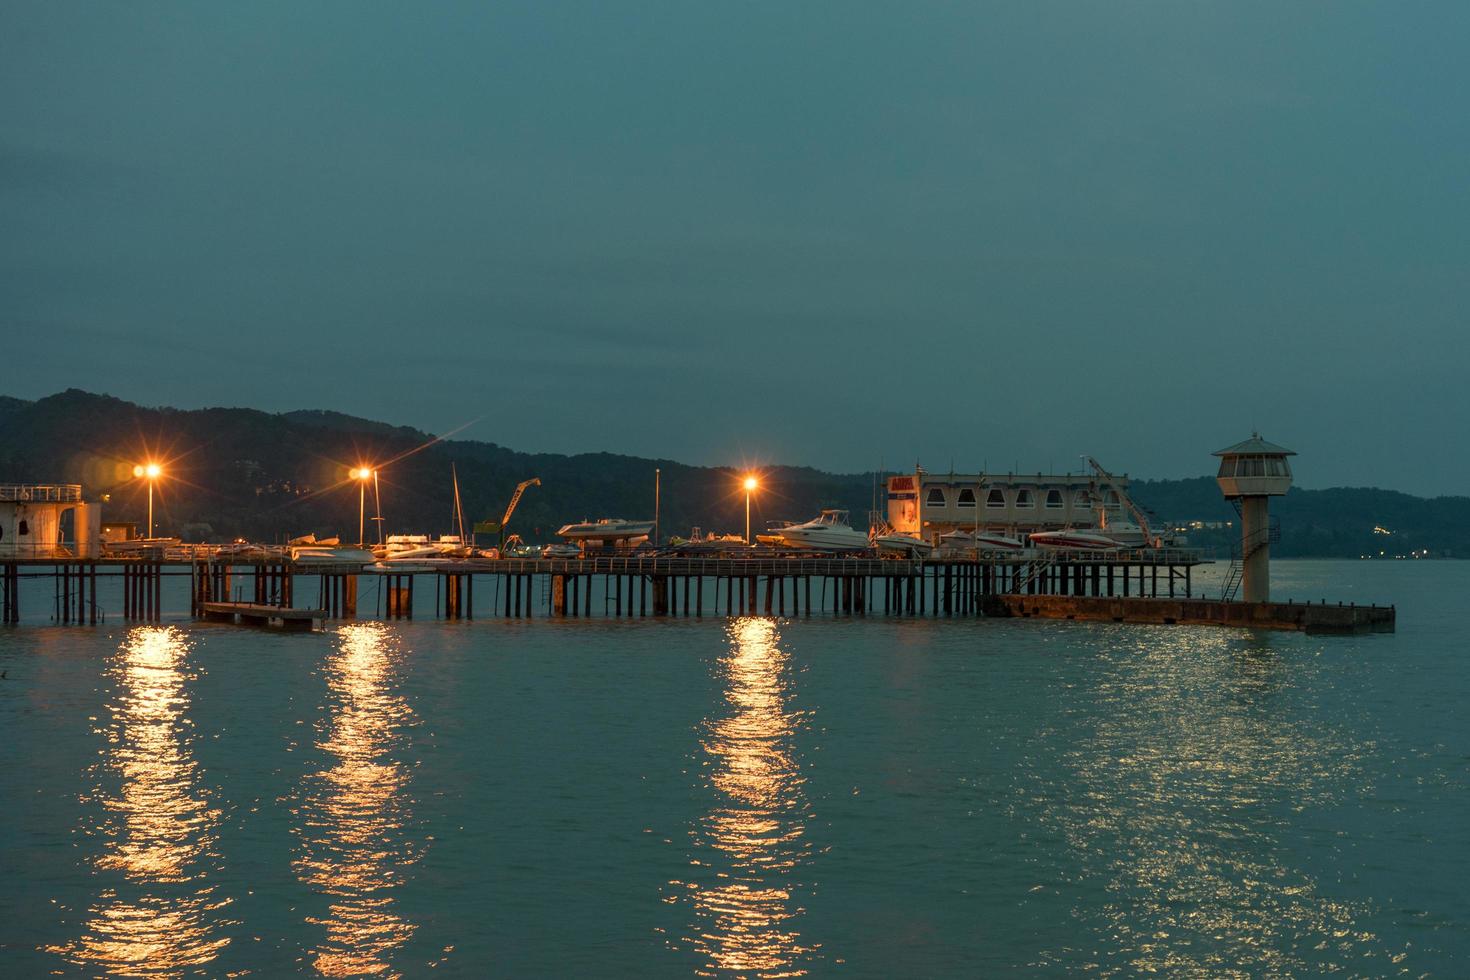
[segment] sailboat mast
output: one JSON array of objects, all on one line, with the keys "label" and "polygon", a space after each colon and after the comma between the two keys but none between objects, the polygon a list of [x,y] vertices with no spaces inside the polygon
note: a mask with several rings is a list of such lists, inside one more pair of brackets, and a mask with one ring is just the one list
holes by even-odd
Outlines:
[{"label": "sailboat mast", "polygon": [[465,545],[463,526],[464,526],[460,493],[457,477],[457,471],[456,464],[451,462],[456,522],[459,541],[461,546]]}]

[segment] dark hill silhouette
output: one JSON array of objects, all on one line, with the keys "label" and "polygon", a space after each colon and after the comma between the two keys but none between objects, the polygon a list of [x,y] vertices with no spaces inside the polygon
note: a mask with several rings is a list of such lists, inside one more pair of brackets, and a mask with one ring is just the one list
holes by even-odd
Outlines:
[{"label": "dark hill silhouette", "polygon": [[[317,409],[274,414],[243,408],[188,410],[143,407],[114,398],[73,389],[31,402],[0,395],[0,482],[81,482],[89,499],[109,498],[104,511],[110,520],[145,520],[146,486],[131,476],[132,465],[151,454],[168,462],[168,478],[160,483],[156,509],[159,531],[188,538],[278,540],[310,531],[356,539],[358,495],[346,472],[361,461],[382,465],[382,502],[387,532],[447,533],[453,528],[451,463],[458,469],[466,521],[498,519],[517,481],[538,475],[544,483],[527,491],[511,527],[529,539],[546,540],[565,522],[605,516],[652,518],[654,469],[662,469],[662,528],[666,534],[687,533],[691,526],[738,532],[744,528],[744,499],[735,470],[604,453],[568,455],[518,452],[489,442],[457,439],[439,442],[419,430]],[[1423,498],[1372,488],[1295,489],[1272,506],[1284,529],[1277,555],[1353,557],[1380,552],[1470,555],[1470,497]],[[753,522],[759,529],[770,518],[807,518],[826,505],[849,509],[860,524],[873,501],[873,473],[831,474],[804,467],[772,467],[764,475],[765,489],[754,498]],[[1210,476],[1189,479],[1134,482],[1134,495],[1141,504],[1173,522],[1236,520]],[[1192,542],[1228,551],[1231,531],[1193,532]],[[1374,534],[1374,526],[1390,529],[1392,535]]]}]

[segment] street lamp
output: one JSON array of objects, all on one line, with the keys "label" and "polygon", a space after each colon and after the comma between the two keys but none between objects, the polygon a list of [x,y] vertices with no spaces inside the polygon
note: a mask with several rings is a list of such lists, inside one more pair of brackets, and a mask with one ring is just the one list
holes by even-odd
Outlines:
[{"label": "street lamp", "polygon": [[160,464],[152,462],[144,464],[138,464],[133,467],[133,474],[136,479],[146,477],[148,481],[148,538],[152,540],[154,532],[153,507],[153,497],[154,483],[162,472]]},{"label": "street lamp", "polygon": [[351,478],[359,481],[359,532],[358,547],[362,548],[364,544],[365,520],[365,489],[367,480],[375,478],[375,472],[371,467],[362,466],[354,468],[350,471]]},{"label": "street lamp", "polygon": [[759,481],[754,475],[748,475],[743,482],[745,493],[745,539],[747,544],[751,544],[750,511],[751,495],[759,486]]}]

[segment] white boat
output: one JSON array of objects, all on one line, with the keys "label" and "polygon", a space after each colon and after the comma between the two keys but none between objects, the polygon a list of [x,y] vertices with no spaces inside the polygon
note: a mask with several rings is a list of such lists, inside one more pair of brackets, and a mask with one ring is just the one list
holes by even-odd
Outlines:
[{"label": "white boat", "polygon": [[464,547],[460,538],[455,535],[446,535],[434,540],[426,535],[404,535],[389,535],[384,551],[377,557],[383,562],[420,562],[437,560],[442,562],[455,557],[468,557],[468,549]]},{"label": "white boat", "polygon": [[781,530],[781,544],[786,547],[837,552],[866,551],[869,547],[868,534],[853,529],[848,523],[848,511],[824,508],[819,517],[803,523],[791,525]]},{"label": "white boat", "polygon": [[313,532],[308,534],[293,538],[288,542],[290,546],[309,546],[334,547],[340,544],[340,539],[336,536],[318,539]]},{"label": "white boat", "polygon": [[573,541],[597,540],[602,541],[624,541],[635,538],[646,537],[653,529],[653,521],[632,521],[616,518],[605,518],[594,522],[584,522],[565,525],[557,533],[560,537]]},{"label": "white boat", "polygon": [[1029,537],[1030,543],[1036,547],[1053,550],[1111,551],[1121,547],[1118,541],[1101,531],[1094,529],[1064,529],[1054,531],[1034,532]]},{"label": "white boat", "polygon": [[872,545],[882,554],[897,554],[902,557],[919,558],[928,557],[934,550],[934,544],[917,537],[895,532],[875,536],[872,540]]},{"label": "white boat", "polygon": [[541,557],[548,559],[572,559],[580,557],[582,551],[578,546],[566,543],[553,543],[545,546],[541,552]]},{"label": "white boat", "polygon": [[289,554],[293,564],[370,564],[375,560],[373,554],[368,549],[352,547],[337,547],[316,545],[292,547]]},{"label": "white boat", "polygon": [[955,530],[940,536],[941,547],[951,550],[1010,551],[1023,549],[1025,545],[1020,539],[997,532],[984,530],[974,531]]}]

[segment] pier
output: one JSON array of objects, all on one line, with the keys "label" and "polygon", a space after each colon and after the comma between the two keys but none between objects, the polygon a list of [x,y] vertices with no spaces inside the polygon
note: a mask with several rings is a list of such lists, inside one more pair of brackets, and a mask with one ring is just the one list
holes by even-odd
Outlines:
[{"label": "pier", "polygon": [[53,622],[92,625],[106,621],[109,612],[99,600],[99,581],[121,586],[121,601],[114,610],[126,622],[159,622],[166,579],[187,586],[190,615],[203,620],[276,621],[285,626],[361,618],[392,620],[429,616],[451,620],[491,617],[514,618],[797,616],[824,613],[863,616],[996,616],[1171,624],[1201,624],[1351,632],[1393,628],[1393,607],[1347,607],[1348,613],[1327,612],[1340,607],[1214,601],[1195,595],[1193,569],[1209,560],[1188,548],[1098,552],[983,552],[971,558],[934,560],[816,557],[703,558],[618,556],[575,559],[515,559],[418,565],[337,565],[246,562],[200,547],[183,556],[115,557],[78,561],[23,559],[4,563],[0,608],[5,623],[20,623],[20,580],[51,579]]}]

